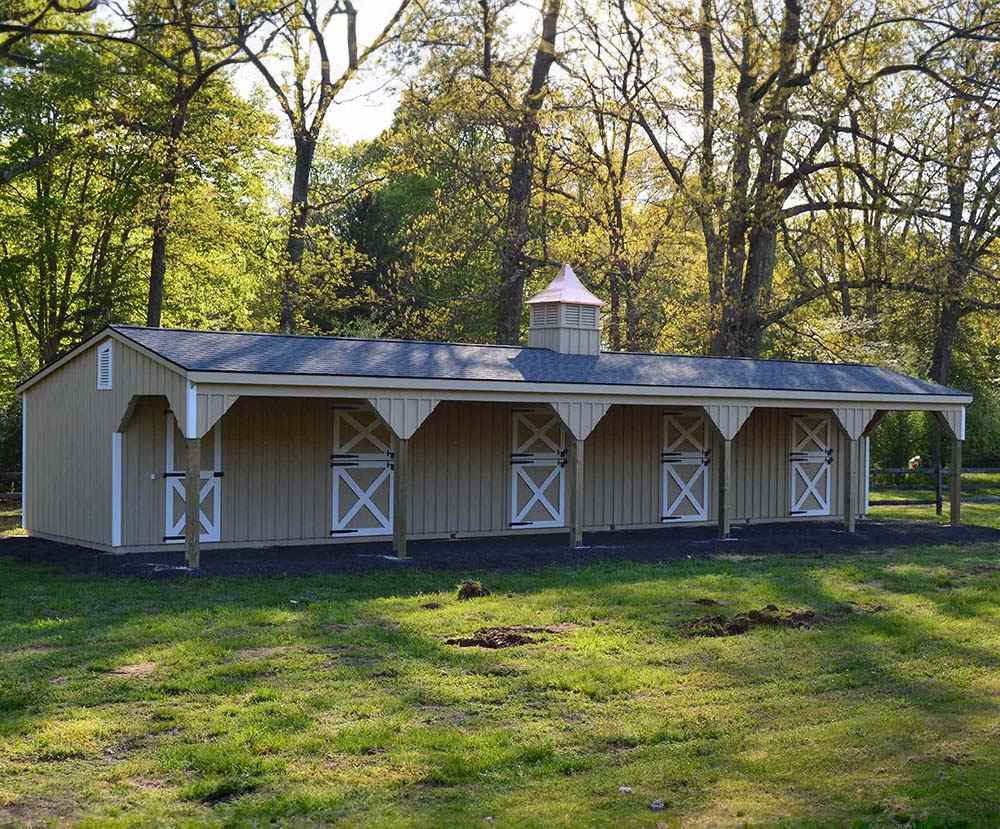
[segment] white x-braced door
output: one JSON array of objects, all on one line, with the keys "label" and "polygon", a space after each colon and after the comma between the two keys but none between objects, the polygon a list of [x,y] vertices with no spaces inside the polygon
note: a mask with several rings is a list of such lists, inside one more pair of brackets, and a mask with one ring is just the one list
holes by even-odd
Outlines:
[{"label": "white x-braced door", "polygon": [[[183,541],[185,537],[186,507],[186,492],[185,479],[187,463],[186,445],[172,412],[167,412],[165,427],[165,528],[164,541],[173,543]],[[200,540],[204,542],[220,541],[221,535],[221,513],[223,468],[222,463],[222,427],[221,420],[202,438],[199,507],[199,516],[201,529]]]},{"label": "white x-braced door", "polygon": [[665,413],[663,420],[663,449],[661,457],[661,520],[675,522],[706,521],[709,514],[709,475],[710,453],[708,422],[704,415],[699,413]]},{"label": "white x-braced door", "polygon": [[514,409],[512,413],[511,492],[511,527],[565,527],[565,438],[560,418],[550,409]]},{"label": "white x-braced door", "polygon": [[790,488],[790,515],[829,515],[831,498],[831,468],[833,460],[833,451],[831,443],[831,422],[829,417],[824,415],[806,415],[791,417]]},{"label": "white x-braced door", "polygon": [[393,517],[393,456],[389,429],[373,408],[359,406],[354,408],[338,407],[334,409],[334,446],[331,458],[332,474],[332,535],[384,535],[392,533]]}]

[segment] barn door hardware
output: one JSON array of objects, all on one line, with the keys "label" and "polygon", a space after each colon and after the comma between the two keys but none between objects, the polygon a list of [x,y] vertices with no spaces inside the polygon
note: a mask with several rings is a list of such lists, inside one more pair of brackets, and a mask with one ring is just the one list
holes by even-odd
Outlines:
[{"label": "barn door hardware", "polygon": [[372,408],[339,406],[334,409],[334,444],[330,459],[332,470],[332,534],[382,535],[392,533],[393,515],[393,481],[395,456],[390,447],[390,432],[383,421]]},{"label": "barn door hardware", "polygon": [[679,412],[665,412],[663,416],[663,447],[661,453],[661,521],[707,521],[709,491],[708,468],[711,461],[711,453],[707,420],[703,414]]},{"label": "barn door hardware", "polygon": [[564,431],[559,417],[549,410],[533,408],[529,409],[511,409],[512,423],[512,443],[510,455],[511,477],[511,527],[553,527],[565,525],[565,469],[567,462]]},{"label": "barn door hardware", "polygon": [[831,439],[830,420],[829,416],[801,415],[791,417],[791,450],[789,454],[790,471],[789,480],[789,515],[829,515],[831,496],[831,468],[834,456]]}]

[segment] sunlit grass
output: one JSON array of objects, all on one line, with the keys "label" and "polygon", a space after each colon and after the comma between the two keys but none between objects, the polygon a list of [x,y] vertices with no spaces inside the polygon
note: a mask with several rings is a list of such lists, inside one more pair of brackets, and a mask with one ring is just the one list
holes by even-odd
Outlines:
[{"label": "sunlit grass", "polygon": [[[806,557],[692,560],[647,565],[613,561],[527,571],[439,574],[412,569],[280,579],[197,578],[172,582],[71,577],[0,558],[0,825],[169,826],[329,825],[366,827],[563,826],[996,826],[1000,814],[1000,547],[983,545]],[[733,614],[772,603],[784,609],[810,607],[829,618],[809,630],[766,629],[722,639],[690,638],[684,625],[705,613]],[[450,647],[443,640],[485,626],[571,624],[531,645],[496,651]],[[481,579],[493,595],[462,603],[454,597],[459,576]],[[1000,506],[966,505],[966,520],[1000,526]],[[878,509],[873,517],[932,518],[933,507]]]},{"label": "sunlit grass", "polygon": [[[871,499],[878,501],[933,501],[935,496],[933,481],[928,475],[911,475],[911,480],[905,484],[893,483],[888,479],[877,475],[873,476],[871,486]],[[963,494],[967,498],[1000,498],[1000,473],[983,473],[963,472],[962,477]],[[946,504],[949,496],[950,479],[946,476],[943,481],[943,497]]]}]

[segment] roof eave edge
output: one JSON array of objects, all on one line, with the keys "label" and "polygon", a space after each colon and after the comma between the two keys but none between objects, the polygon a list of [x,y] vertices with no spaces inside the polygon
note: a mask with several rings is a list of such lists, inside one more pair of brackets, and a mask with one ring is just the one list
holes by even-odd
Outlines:
[{"label": "roof eave edge", "polygon": [[839,403],[884,404],[887,409],[894,403],[923,403],[950,406],[971,404],[975,398],[969,394],[859,393],[816,391],[789,392],[784,390],[634,385],[604,385],[577,383],[545,383],[525,381],[479,380],[457,380],[346,375],[319,375],[188,370],[187,374],[192,383],[207,384],[259,386],[264,385],[288,385],[323,388],[377,388],[404,392],[419,391],[480,391],[588,396],[625,397],[693,397],[746,399],[752,406],[754,400],[763,397],[770,401],[784,401],[793,406],[797,400],[826,400]]}]

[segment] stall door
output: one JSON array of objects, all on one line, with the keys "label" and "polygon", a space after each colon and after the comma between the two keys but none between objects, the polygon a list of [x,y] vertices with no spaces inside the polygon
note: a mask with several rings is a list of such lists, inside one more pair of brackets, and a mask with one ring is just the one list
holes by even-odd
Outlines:
[{"label": "stall door", "polygon": [[374,410],[367,407],[348,408],[336,407],[334,411],[334,446],[331,458],[332,473],[332,535],[384,535],[392,533],[393,513],[393,457],[389,429]]},{"label": "stall door", "polygon": [[831,444],[831,422],[829,416],[792,416],[791,423],[790,482],[790,515],[829,515],[831,496],[831,468],[833,460],[833,450]]},{"label": "stall door", "polygon": [[550,409],[520,409],[512,411],[511,495],[511,527],[565,527],[565,485],[564,474],[566,462],[564,433],[560,418]]},{"label": "stall door", "polygon": [[661,520],[675,522],[707,521],[709,513],[709,475],[710,453],[708,422],[702,413],[665,413],[663,421],[663,451],[661,457],[661,483],[662,505]]},{"label": "stall door", "polygon": [[[186,499],[185,477],[187,463],[185,441],[177,425],[173,413],[167,411],[165,429],[165,542],[179,542],[185,539]],[[219,541],[221,537],[222,467],[222,426],[220,421],[202,438],[201,451],[201,474],[199,519],[201,527],[200,540],[204,542]]]}]

